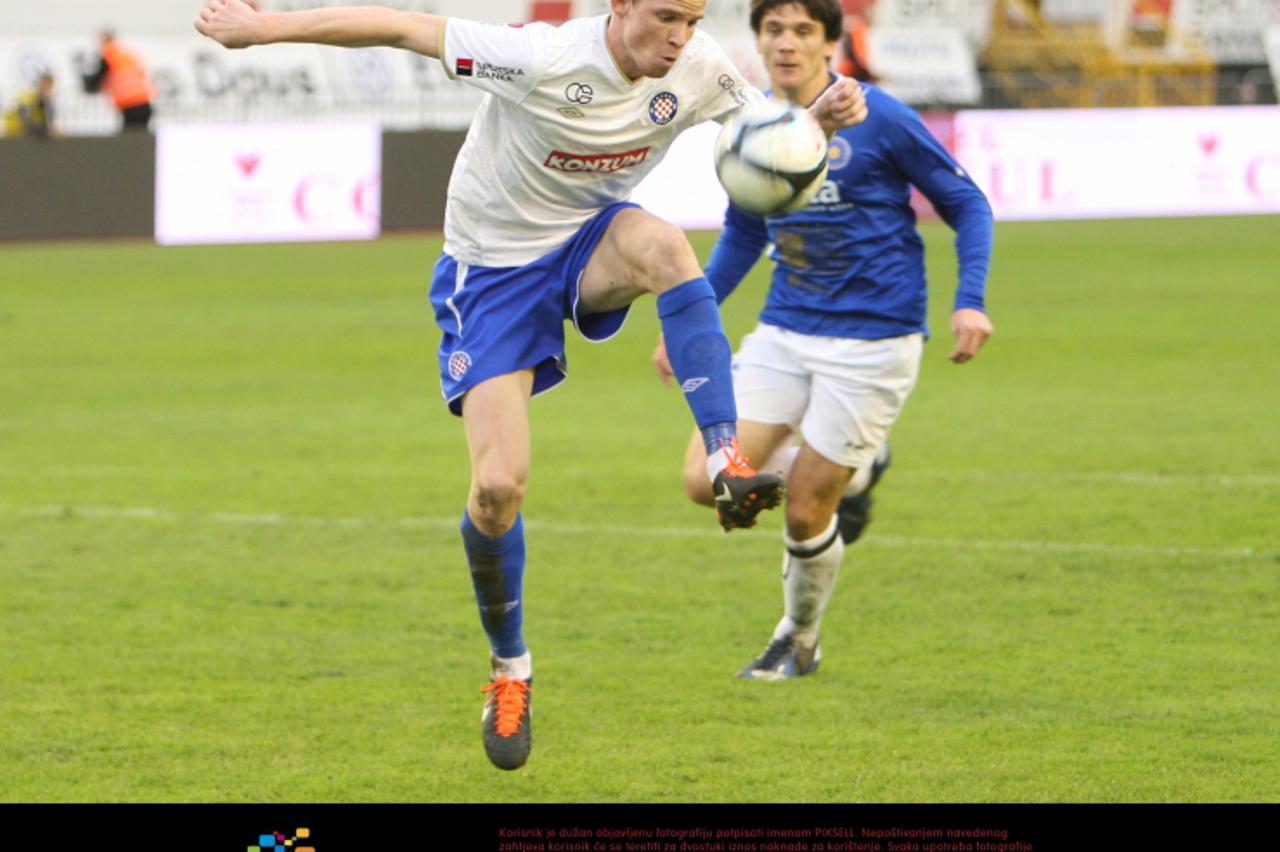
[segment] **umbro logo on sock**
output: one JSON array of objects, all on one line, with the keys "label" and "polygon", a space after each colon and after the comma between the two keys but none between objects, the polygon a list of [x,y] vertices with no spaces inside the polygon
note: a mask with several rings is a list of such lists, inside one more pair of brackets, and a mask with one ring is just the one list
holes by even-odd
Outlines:
[{"label": "umbro logo on sock", "polygon": [[686,394],[691,393],[710,381],[709,377],[696,377],[686,380],[681,386],[681,390]]},{"label": "umbro logo on sock", "polygon": [[505,614],[515,609],[520,603],[519,599],[515,600],[491,605],[481,605],[481,609],[490,613],[501,614]]}]

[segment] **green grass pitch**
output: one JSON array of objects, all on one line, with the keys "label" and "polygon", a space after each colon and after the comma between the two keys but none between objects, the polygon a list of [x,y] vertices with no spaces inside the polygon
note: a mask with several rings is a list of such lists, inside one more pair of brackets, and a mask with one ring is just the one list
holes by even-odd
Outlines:
[{"label": "green grass pitch", "polygon": [[[733,673],[761,648],[779,614],[780,518],[729,536],[681,494],[678,469],[690,422],[677,393],[660,386],[647,361],[657,332],[652,300],[641,300],[620,337],[602,346],[570,341],[571,380],[531,405],[536,447],[528,501],[527,636],[536,655],[535,748],[528,768],[509,774],[490,769],[481,749],[478,719],[488,660],[455,527],[468,481],[461,428],[439,402],[427,285],[438,242],[425,236],[356,244],[164,249],[142,244],[0,246],[0,801],[330,801],[713,802],[1274,801],[1280,797],[1280,403],[1280,222],[1276,218],[1000,225],[989,293],[997,335],[972,365],[947,363],[953,259],[946,228],[929,225],[933,328],[920,384],[894,434],[895,464],[877,492],[877,521],[849,554],[823,630],[825,665],[817,676],[784,685],[737,681]],[[734,340],[751,327],[767,281],[763,263],[724,310]]]}]

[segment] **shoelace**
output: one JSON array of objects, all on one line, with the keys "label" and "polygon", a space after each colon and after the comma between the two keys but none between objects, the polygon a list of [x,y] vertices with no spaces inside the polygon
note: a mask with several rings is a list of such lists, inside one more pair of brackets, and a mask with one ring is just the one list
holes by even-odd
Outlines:
[{"label": "shoelace", "polygon": [[727,466],[726,471],[729,476],[744,477],[754,476],[757,472],[742,455],[740,451],[737,438],[733,437],[725,446],[727,459]]},{"label": "shoelace", "polygon": [[481,689],[483,693],[496,692],[497,714],[495,728],[500,736],[510,736],[518,731],[526,703],[529,686],[525,681],[504,676],[500,676]]}]

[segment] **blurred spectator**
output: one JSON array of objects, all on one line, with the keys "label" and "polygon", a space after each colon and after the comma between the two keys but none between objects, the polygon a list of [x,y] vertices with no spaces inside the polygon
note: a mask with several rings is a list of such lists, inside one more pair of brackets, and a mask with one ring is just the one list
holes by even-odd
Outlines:
[{"label": "blurred spectator", "polygon": [[846,13],[844,17],[845,32],[840,44],[834,65],[835,70],[841,74],[863,82],[875,82],[879,79],[872,69],[873,64],[870,43],[870,23],[873,11],[874,0],[860,4],[853,2],[844,2]]},{"label": "blurred spectator", "polygon": [[36,85],[20,91],[14,103],[4,116],[4,136],[25,136],[43,138],[52,138],[58,135],[53,125],[54,111],[52,100],[54,85],[54,76],[46,71],[38,79]]},{"label": "blurred spectator", "polygon": [[117,40],[113,31],[104,28],[99,34],[101,46],[97,66],[82,76],[86,92],[91,93],[102,91],[110,95],[114,104],[123,117],[123,130],[146,130],[152,115],[152,100],[154,96],[154,86],[144,62],[136,53],[126,48]]}]

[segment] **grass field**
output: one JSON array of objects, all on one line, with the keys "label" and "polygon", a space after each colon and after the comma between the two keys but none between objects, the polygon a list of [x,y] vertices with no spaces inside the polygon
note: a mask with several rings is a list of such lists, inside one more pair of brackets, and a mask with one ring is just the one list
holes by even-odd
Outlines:
[{"label": "grass field", "polygon": [[[678,463],[690,426],[679,397],[656,382],[647,361],[657,330],[651,301],[641,301],[621,337],[601,347],[570,341],[571,381],[533,404],[536,455],[528,501],[527,636],[537,656],[534,756],[526,770],[500,774],[482,756],[478,718],[488,661],[456,530],[467,480],[462,430],[439,402],[427,284],[437,241],[402,237],[368,244],[162,249],[145,244],[0,246],[0,801],[607,801],[611,802],[1274,801],[1280,798],[1280,403],[1280,221],[1274,218],[1001,225],[989,294],[997,336],[971,366],[946,363],[952,260],[947,230],[929,226],[935,330],[919,386],[894,434],[895,465],[877,492],[877,522],[850,553],[823,631],[825,664],[818,676],[780,685],[737,681],[732,674],[761,648],[779,614],[779,518],[727,537],[681,494]],[[763,264],[724,311],[734,340],[751,326],[765,283]]]}]

